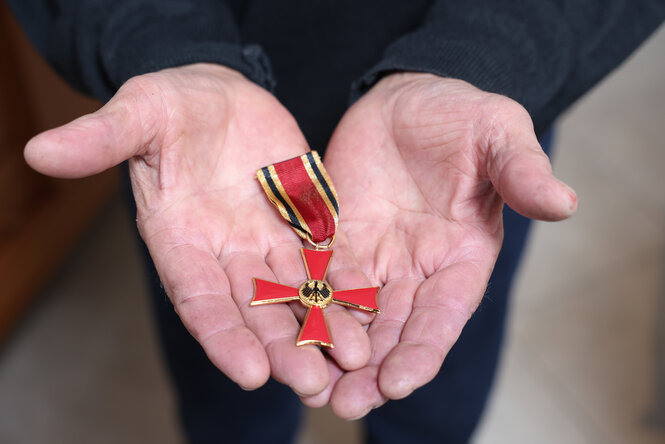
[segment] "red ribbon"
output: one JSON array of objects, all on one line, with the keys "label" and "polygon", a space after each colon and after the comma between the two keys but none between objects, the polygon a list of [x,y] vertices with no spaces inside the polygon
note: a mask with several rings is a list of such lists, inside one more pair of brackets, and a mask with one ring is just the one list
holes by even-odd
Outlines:
[{"label": "red ribbon", "polygon": [[336,192],[316,152],[310,152],[301,156],[268,166],[261,169],[257,172],[257,176],[270,200],[279,210],[283,217],[287,220],[300,236],[308,238],[315,243],[321,243],[335,235],[338,219],[338,206]]}]

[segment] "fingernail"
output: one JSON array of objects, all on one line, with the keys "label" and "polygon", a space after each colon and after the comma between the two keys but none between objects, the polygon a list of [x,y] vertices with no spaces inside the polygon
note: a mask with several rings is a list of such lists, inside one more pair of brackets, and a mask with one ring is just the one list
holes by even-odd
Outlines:
[{"label": "fingernail", "polygon": [[349,421],[353,421],[361,419],[367,415],[372,409],[372,407],[371,407],[367,409],[360,415],[347,419]]},{"label": "fingernail", "polygon": [[559,180],[557,181],[561,184],[569,198],[568,203],[567,212],[567,216],[570,216],[576,212],[578,204],[578,198],[576,193],[569,185]]},{"label": "fingernail", "polygon": [[569,203],[570,201],[569,208],[569,215],[571,215],[577,210],[578,204],[578,198],[576,193],[570,186],[566,185],[566,188],[569,195]]},{"label": "fingernail", "polygon": [[360,419],[364,417],[370,412],[373,410],[382,406],[388,401],[387,400],[380,402],[377,404],[371,406],[362,413],[361,415],[348,419],[350,421],[356,420]]}]

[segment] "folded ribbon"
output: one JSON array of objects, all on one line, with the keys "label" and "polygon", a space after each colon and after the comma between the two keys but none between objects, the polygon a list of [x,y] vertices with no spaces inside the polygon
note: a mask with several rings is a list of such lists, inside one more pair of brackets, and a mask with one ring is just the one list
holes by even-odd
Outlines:
[{"label": "folded ribbon", "polygon": [[339,215],[339,209],[336,191],[316,151],[311,151],[301,156],[261,168],[257,173],[257,177],[267,196],[299,236],[317,245],[328,239],[333,239],[337,227]]}]

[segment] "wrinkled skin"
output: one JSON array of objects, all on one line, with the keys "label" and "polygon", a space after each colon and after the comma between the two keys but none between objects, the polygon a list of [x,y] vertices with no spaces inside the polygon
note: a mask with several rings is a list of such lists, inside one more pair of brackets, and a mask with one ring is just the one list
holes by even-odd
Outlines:
[{"label": "wrinkled skin", "polygon": [[179,317],[216,366],[244,389],[260,387],[270,375],[291,387],[310,406],[330,403],[341,418],[357,418],[389,399],[401,399],[433,378],[482,296],[502,242],[501,209],[504,200],[523,215],[544,220],[561,220],[576,211],[576,194],[552,176],[550,164],[537,143],[528,114],[519,105],[504,97],[485,93],[461,81],[414,73],[394,74],[383,79],[346,113],[330,142],[325,162],[341,200],[341,223],[328,279],[335,289],[380,285],[379,302],[382,312],[377,318],[333,305],[325,313],[337,347],[325,354],[314,346],[294,346],[304,309],[296,304],[251,307],[252,276],[294,286],[306,279],[299,251],[301,241],[271,207],[254,178],[257,168],[302,154],[309,149],[294,119],[273,96],[230,69],[199,63],[137,77],[126,83],[108,104],[95,113],[34,137],[26,147],[25,158],[35,170],[57,177],[81,177],[95,174],[128,159],[137,209],[137,224]]},{"label": "wrinkled skin", "polygon": [[578,199],[571,189],[553,177],[549,161],[537,142],[529,115],[519,104],[505,97],[484,92],[464,82],[420,73],[406,73],[387,76],[348,111],[340,123],[329,144],[325,164],[340,195],[341,224],[362,268],[374,285],[380,285],[379,302],[382,312],[371,324],[368,331],[372,346],[372,354],[367,367],[346,373],[331,364],[332,383],[325,392],[302,401],[315,407],[331,400],[334,412],[345,418],[358,418],[389,399],[403,398],[432,379],[466,323],[480,302],[501,246],[503,232],[501,212],[504,200],[526,217],[551,221],[565,219],[575,211]]},{"label": "wrinkled skin", "polygon": [[[324,354],[314,346],[295,347],[299,323],[288,304],[249,307],[253,291],[252,277],[294,285],[300,284],[306,277],[299,250],[303,244],[268,202],[253,175],[260,167],[302,154],[309,149],[293,117],[273,96],[232,70],[212,65],[198,64],[141,76],[128,81],[105,107],[95,113],[39,135],[29,142],[24,153],[29,164],[40,172],[59,177],[79,177],[94,174],[128,159],[132,185],[138,210],[137,223],[168,294],[183,323],[219,369],[245,389],[254,389],[264,384],[270,375],[304,396],[318,393],[328,385],[329,379]],[[369,358],[369,340],[361,325],[343,307],[336,306],[326,310],[328,323],[338,345],[329,355],[344,369],[363,367]],[[367,285],[341,235],[330,271],[330,284],[347,287]]]}]

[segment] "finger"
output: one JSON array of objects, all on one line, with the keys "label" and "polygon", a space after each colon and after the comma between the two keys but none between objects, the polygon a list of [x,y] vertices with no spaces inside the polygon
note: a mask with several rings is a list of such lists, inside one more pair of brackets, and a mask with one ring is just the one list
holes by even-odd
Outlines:
[{"label": "finger", "polygon": [[578,201],[575,192],[568,186],[554,177],[549,159],[540,146],[534,132],[531,120],[527,112],[517,104],[514,109],[506,111],[500,120],[504,125],[496,124],[489,140],[489,151],[488,172],[492,183],[507,204],[517,212],[527,217],[541,220],[554,221],[568,218],[576,211]]},{"label": "finger", "polygon": [[254,389],[263,385],[270,377],[270,367],[264,347],[252,331],[247,328],[241,314],[231,296],[229,281],[213,254],[190,245],[169,246],[148,240],[151,253],[160,276],[162,276],[165,289],[185,327],[201,345],[212,363],[231,379],[245,389]]},{"label": "finger", "polygon": [[[361,369],[344,374],[335,385],[330,402],[333,412],[338,416],[347,420],[352,420],[361,418],[368,414],[372,409],[377,408],[385,403],[387,399],[380,391],[377,382],[378,365],[369,365]],[[353,393],[353,396],[348,396],[349,393]]]},{"label": "finger", "polygon": [[344,370],[354,370],[362,367],[366,365],[370,356],[370,341],[366,331],[358,321],[345,308],[331,303],[324,311],[327,322],[330,329],[334,347],[326,349],[327,354]]},{"label": "finger", "polygon": [[[327,275],[327,280],[335,290],[343,290],[372,287],[374,286],[368,277],[362,270],[359,263],[347,238],[342,231],[338,231],[334,247],[334,254]],[[375,314],[371,312],[349,308],[348,312],[362,324],[368,324],[374,319]]]},{"label": "finger", "polygon": [[[324,309],[324,314],[335,348],[327,349],[327,353],[345,370],[350,370],[360,368],[366,364],[370,354],[369,339],[366,332],[357,320],[353,318],[345,308],[332,304]],[[307,275],[299,247],[289,244],[272,248],[266,258],[266,262],[272,270],[280,283],[298,288],[305,280]],[[334,254],[332,260],[333,264],[336,259]],[[297,311],[302,314],[302,309]]]},{"label": "finger", "polygon": [[305,405],[312,408],[319,408],[327,405],[337,382],[345,372],[331,359],[327,359],[328,369],[330,377],[330,381],[327,387],[323,391],[316,395],[305,397],[300,397],[301,401]]},{"label": "finger", "polygon": [[[371,351],[370,340],[364,327],[350,313],[346,308],[332,304],[324,309],[324,314],[326,321],[334,347],[325,349],[326,354],[331,358],[343,369],[348,371],[360,368],[366,365],[369,359]],[[290,305],[293,311],[300,323],[304,322],[307,310],[300,302],[294,302]]]},{"label": "finger", "polygon": [[379,386],[382,393],[390,399],[399,399],[405,397],[417,388],[432,380],[439,370],[446,355],[459,336],[464,326],[476,308],[484,293],[489,275],[481,271],[492,267],[480,267],[468,262],[452,265],[436,273],[421,284],[416,293],[412,312],[405,325],[398,344],[390,352],[381,365],[379,376]]},{"label": "finger", "polygon": [[159,120],[163,113],[160,108],[159,95],[150,93],[151,84],[142,79],[130,79],[108,103],[96,112],[81,117],[63,126],[41,133],[33,138],[27,143],[24,153],[25,159],[30,166],[41,173],[62,178],[78,178],[95,174],[112,167],[136,155],[142,154],[159,133]]},{"label": "finger", "polygon": [[384,359],[399,341],[405,322],[411,311],[413,296],[420,283],[414,279],[390,280],[379,293],[379,302],[382,306],[382,311],[371,324],[368,333],[371,341],[372,355],[366,367],[357,371],[344,374],[341,379],[335,386],[331,400],[333,411],[339,416],[346,419],[355,419],[363,416],[373,409],[383,404],[387,398],[381,393],[378,383],[379,368]]},{"label": "finger", "polygon": [[233,297],[236,302],[247,325],[257,336],[265,348],[269,359],[273,377],[278,381],[290,386],[297,394],[306,396],[320,393],[328,384],[329,380],[325,358],[318,348],[310,345],[297,347],[296,342],[300,326],[289,306],[283,303],[254,306],[250,306],[254,288],[252,278],[257,278],[275,282],[277,279],[268,266],[263,258],[256,254],[239,252],[222,264],[229,278]]}]

